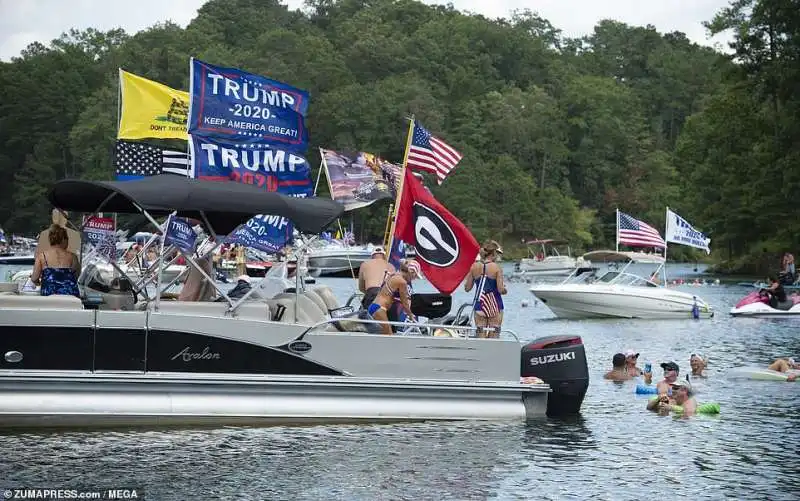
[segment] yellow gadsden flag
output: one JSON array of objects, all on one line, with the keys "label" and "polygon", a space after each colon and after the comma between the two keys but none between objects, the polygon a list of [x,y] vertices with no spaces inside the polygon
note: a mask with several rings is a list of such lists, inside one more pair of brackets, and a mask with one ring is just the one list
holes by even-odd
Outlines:
[{"label": "yellow gadsden flag", "polygon": [[118,139],[140,139],[147,138],[170,139],[187,139],[187,127],[189,100],[189,93],[182,91],[176,90],[154,81],[132,74],[120,69],[120,82],[121,106]]}]

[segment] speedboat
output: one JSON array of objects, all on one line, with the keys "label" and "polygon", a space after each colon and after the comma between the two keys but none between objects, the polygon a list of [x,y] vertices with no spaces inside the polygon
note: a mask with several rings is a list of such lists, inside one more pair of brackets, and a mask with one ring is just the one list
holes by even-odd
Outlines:
[{"label": "speedboat", "polygon": [[[233,300],[211,280],[204,281],[221,295],[217,301],[171,301],[132,289],[130,279],[118,279],[98,293],[92,282],[82,283],[82,297],[23,295],[0,283],[0,331],[0,427],[90,427],[242,425],[433,420],[520,420],[578,414],[588,385],[588,370],[582,338],[572,335],[541,338],[523,346],[513,331],[503,331],[499,339],[476,338],[474,327],[456,322],[403,324],[403,335],[372,334],[378,322],[359,318],[357,313],[339,304],[328,287],[304,288],[299,265],[293,289],[278,288],[274,295],[255,285],[244,297]],[[202,221],[207,235],[228,234],[256,214],[267,213],[288,218],[302,233],[317,234],[342,214],[343,206],[331,200],[292,198],[239,183],[204,181],[167,174],[127,182],[64,180],[55,183],[47,198],[54,206],[72,212],[144,213],[154,225],[170,214]],[[193,252],[205,257],[221,242],[208,239],[193,251],[180,250],[190,266],[201,275]]]},{"label": "speedboat", "polygon": [[367,247],[362,247],[348,246],[338,241],[322,241],[318,245],[314,247],[308,257],[308,262],[309,270],[316,276],[351,276],[356,273],[363,262],[371,258],[372,249]]},{"label": "speedboat", "polygon": [[[714,315],[710,306],[698,296],[666,287],[631,272],[629,267],[636,262],[627,253],[608,250],[589,252],[582,257],[596,264],[600,262],[625,264],[617,270],[610,270],[598,277],[594,272],[586,273],[577,269],[560,284],[535,284],[529,290],[550,309],[556,317],[570,319],[601,318],[644,318],[655,319],[678,318],[708,318]],[[654,274],[663,269],[663,262]]]},{"label": "speedboat", "polygon": [[796,316],[800,315],[800,295],[794,294],[788,296],[786,302],[778,305],[778,308],[774,308],[769,305],[769,297],[763,290],[753,291],[738,302],[735,307],[730,310],[730,315],[735,316],[768,317],[773,317]]},{"label": "speedboat", "polygon": [[[529,275],[544,276],[561,276],[570,275],[572,271],[577,268],[590,267],[591,263],[585,261],[583,257],[574,258],[571,254],[571,250],[566,241],[562,241],[549,239],[541,240],[536,240],[526,241],[531,257],[522,259],[518,266],[518,271]],[[566,254],[560,254],[558,250],[557,246],[566,246]]]}]

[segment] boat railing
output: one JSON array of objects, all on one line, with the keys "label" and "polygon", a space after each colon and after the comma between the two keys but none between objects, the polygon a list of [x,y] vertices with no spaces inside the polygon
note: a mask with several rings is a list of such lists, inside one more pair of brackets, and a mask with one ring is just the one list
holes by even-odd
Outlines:
[{"label": "boat railing", "polygon": [[[318,322],[308,327],[296,340],[300,340],[306,335],[323,327],[329,326],[344,320],[350,322],[369,325],[389,325],[404,328],[403,331],[395,333],[394,335],[405,336],[419,336],[432,337],[432,330],[443,329],[460,333],[464,331],[470,335],[457,336],[466,339],[497,339],[495,338],[479,338],[477,335],[478,327],[470,325],[436,324],[428,323],[385,321],[352,317],[345,318],[333,318]],[[519,343],[519,337],[516,332],[510,329],[501,329],[500,334],[506,334],[512,337]],[[367,332],[368,334],[381,335],[380,333]]]}]

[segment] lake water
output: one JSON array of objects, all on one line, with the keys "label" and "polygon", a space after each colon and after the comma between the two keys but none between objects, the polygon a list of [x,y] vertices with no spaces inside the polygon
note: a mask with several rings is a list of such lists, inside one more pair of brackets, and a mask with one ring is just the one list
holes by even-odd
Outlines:
[{"label": "lake water", "polygon": [[[591,381],[581,417],[565,421],[544,419],[534,423],[442,423],[104,432],[33,433],[0,435],[0,488],[23,485],[38,487],[144,487],[149,500],[217,499],[354,500],[588,499],[625,500],[679,498],[696,499],[800,499],[800,458],[796,435],[800,425],[800,384],[727,380],[725,370],[740,365],[766,365],[775,357],[800,353],[800,319],[732,319],[726,312],[748,289],[733,286],[681,287],[706,299],[718,312],[712,320],[645,321],[641,320],[555,321],[542,304],[534,305],[526,284],[512,283],[506,300],[506,325],[525,339],[566,332],[582,335],[587,350]],[[698,401],[718,401],[722,409],[720,416],[676,420],[645,411],[646,397],[634,395],[634,383],[617,384],[601,379],[614,353],[629,348],[641,352],[640,363],[674,360],[687,372],[690,353],[701,353],[710,358],[707,380],[695,382]],[[344,300],[355,286],[351,279],[322,279]],[[670,276],[691,274],[691,268],[670,268]],[[459,291],[453,304],[471,297]],[[429,290],[423,282],[416,290]]]}]

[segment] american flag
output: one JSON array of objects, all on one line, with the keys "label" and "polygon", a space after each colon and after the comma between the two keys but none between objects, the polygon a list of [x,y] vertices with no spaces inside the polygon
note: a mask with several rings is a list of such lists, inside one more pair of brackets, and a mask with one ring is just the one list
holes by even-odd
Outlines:
[{"label": "american flag", "polygon": [[643,222],[636,219],[622,212],[618,212],[618,234],[617,236],[618,242],[626,245],[638,247],[647,247],[666,248],[666,243],[657,230]]},{"label": "american flag", "polygon": [[499,308],[494,291],[490,291],[488,292],[484,290],[481,293],[479,298],[481,310],[487,318],[491,318],[499,316],[500,312]]},{"label": "american flag", "polygon": [[116,171],[116,179],[121,180],[129,180],[166,173],[188,176],[190,167],[188,153],[172,150],[137,142],[117,140],[114,154],[114,164]]},{"label": "american flag", "polygon": [[463,155],[441,140],[433,136],[423,127],[415,123],[412,135],[412,141],[408,152],[407,167],[437,174],[438,184],[442,184],[444,180],[456,166],[461,159]]}]

